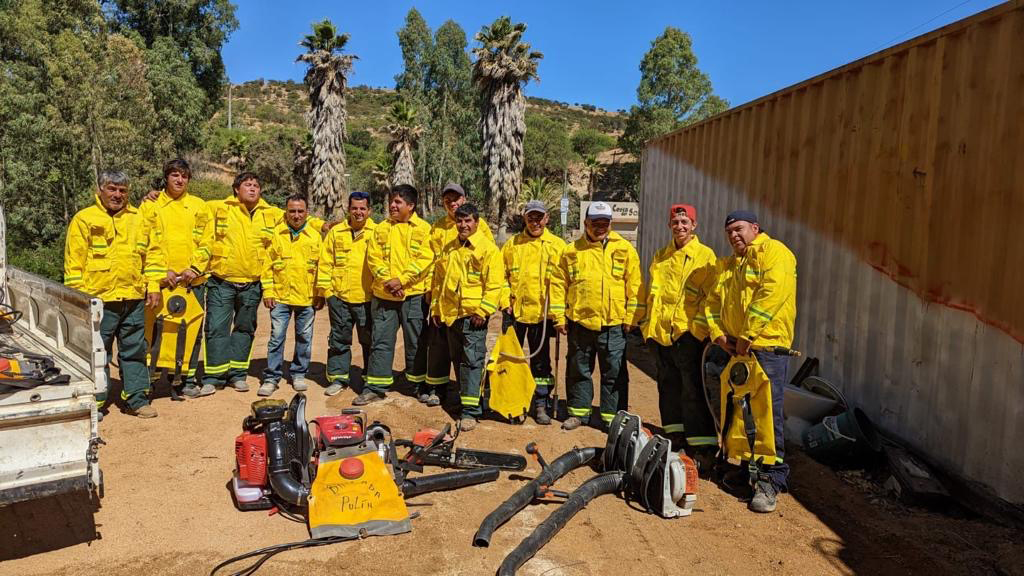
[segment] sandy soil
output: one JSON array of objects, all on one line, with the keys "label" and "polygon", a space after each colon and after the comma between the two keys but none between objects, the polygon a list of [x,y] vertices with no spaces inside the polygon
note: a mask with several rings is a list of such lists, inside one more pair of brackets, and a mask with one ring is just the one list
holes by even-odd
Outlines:
[{"label": "sandy soil", "polygon": [[[573,576],[634,573],[648,575],[703,574],[1024,574],[1023,533],[962,515],[955,517],[904,507],[795,452],[791,493],[781,496],[778,512],[766,515],[749,514],[744,503],[702,480],[695,513],[687,519],[662,520],[630,507],[612,495],[593,502],[519,572],[526,575]],[[308,538],[305,526],[262,512],[237,512],[227,489],[233,466],[233,440],[256,395],[257,376],[250,376],[252,391],[243,394],[228,390],[206,398],[179,403],[157,398],[158,419],[140,420],[112,410],[100,427],[107,445],[100,450],[106,490],[98,510],[82,497],[55,498],[0,508],[0,575],[53,575],[206,574],[220,560],[255,548]],[[285,553],[265,565],[260,574],[347,574],[406,575],[493,574],[505,555],[555,508],[551,504],[530,506],[497,531],[489,549],[472,548],[471,538],[482,518],[538,471],[533,463],[523,475],[503,475],[496,483],[413,498],[411,510],[420,512],[411,533]],[[489,420],[460,439],[460,446],[521,452],[528,441],[537,441],[549,459],[575,446],[603,445],[603,435],[591,428],[567,433],[528,422],[518,427]],[[408,396],[394,392],[385,403],[374,405],[369,415],[390,425],[397,435],[409,437],[420,426],[440,426],[451,417],[438,408],[426,408]],[[650,366],[642,350],[631,350],[631,409],[658,425],[655,384],[642,369]],[[328,400],[315,388],[309,392],[309,417],[346,407],[354,395],[350,390]],[[325,313],[317,316],[312,377],[322,380],[328,322]],[[268,318],[262,314],[251,374],[258,375],[264,363]],[[593,472],[584,469],[564,478],[559,487],[571,490]],[[275,396],[291,398],[290,387],[284,386]]]}]

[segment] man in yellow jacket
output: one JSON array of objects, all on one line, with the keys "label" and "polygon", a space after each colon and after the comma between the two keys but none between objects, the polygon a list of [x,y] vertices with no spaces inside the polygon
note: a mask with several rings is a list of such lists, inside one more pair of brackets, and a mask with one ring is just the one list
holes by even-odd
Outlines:
[{"label": "man in yellow jacket", "polygon": [[[479,214],[475,206],[467,203],[460,206],[454,213],[458,235],[442,249],[434,270],[431,309],[432,324],[446,326],[447,349],[451,352],[451,362],[455,364],[460,393],[461,415],[461,431],[469,431],[475,428],[482,413],[480,387],[482,372],[486,359],[486,339],[488,318],[497,310],[504,280],[504,268],[500,250],[479,228]],[[447,381],[450,365],[446,360],[444,364],[431,364],[427,375],[443,375]],[[431,355],[432,360],[439,357]]]},{"label": "man in yellow jacket", "polygon": [[[64,282],[68,286],[103,300],[104,308],[100,331],[107,355],[107,366],[111,360],[113,342],[117,339],[119,364],[123,388],[121,396],[130,414],[144,418],[158,416],[147,396],[150,380],[146,362],[145,307],[159,308],[161,304],[159,282],[166,274],[166,265],[160,245],[161,230],[152,227],[128,201],[128,179],[122,172],[106,171],[99,175],[96,202],[75,214],[67,231],[64,264]],[[101,409],[106,401],[106,393],[96,398]],[[110,368],[106,367],[108,384]]]},{"label": "man in yellow jacket", "polygon": [[353,327],[356,332],[363,354],[364,367],[369,357],[372,285],[373,279],[367,259],[367,248],[376,226],[370,215],[370,197],[368,193],[356,191],[349,194],[347,219],[332,229],[323,241],[317,277],[317,294],[326,299],[331,326],[328,344],[327,377],[328,385],[324,392],[328,396],[336,395],[350,383],[351,350]]},{"label": "man in yellow jacket", "polygon": [[430,226],[415,213],[419,193],[412,185],[402,184],[392,188],[388,197],[389,218],[374,229],[367,251],[368,262],[373,279],[372,286],[373,299],[371,349],[366,378],[366,385],[362,393],[354,399],[353,404],[359,406],[384,399],[386,392],[393,383],[392,369],[398,326],[402,327],[405,355],[405,380],[416,387],[425,382],[427,353],[424,330],[428,313],[427,291],[434,257],[430,247]]},{"label": "man in yellow jacket", "polygon": [[532,200],[526,204],[524,211],[525,226],[523,231],[506,241],[502,249],[505,273],[503,330],[512,325],[520,342],[528,341],[531,373],[536,383],[533,408],[535,421],[542,425],[550,425],[551,419],[548,414],[549,394],[554,381],[550,350],[550,340],[554,335],[554,326],[550,319],[553,315],[550,309],[549,290],[550,278],[557,268],[566,243],[547,229],[549,217],[546,207],[542,201]]},{"label": "man in yellow jacket", "polygon": [[687,204],[675,204],[669,209],[668,224],[673,239],[655,254],[649,268],[649,287],[647,293],[647,316],[642,325],[643,336],[651,345],[657,357],[657,380],[661,423],[664,433],[672,441],[674,450],[685,450],[693,457],[697,457],[705,473],[712,467],[718,446],[716,430],[707,406],[701,375],[701,358],[708,331],[703,312],[706,295],[714,289],[716,256],[712,249],[701,243],[695,232],[697,225],[696,208]]},{"label": "man in yellow jacket", "polygon": [[[173,159],[164,165],[163,172],[166,185],[153,200],[143,202],[139,208],[145,219],[162,230],[162,241],[160,246],[167,264],[167,275],[159,282],[162,289],[172,289],[180,285],[190,288],[201,306],[205,306],[206,280],[204,274],[208,267],[213,236],[213,224],[206,201],[188,193],[188,186],[191,176],[190,165],[183,159]],[[201,345],[197,343],[182,375],[183,393],[193,398],[199,394],[195,376],[197,370]]]},{"label": "man in yellow jacket", "polygon": [[281,380],[285,341],[289,322],[294,315],[294,349],[289,371],[294,391],[305,391],[308,387],[305,380],[310,361],[315,311],[323,307],[324,299],[316,294],[316,278],[321,247],[321,233],[309,223],[307,198],[301,195],[291,195],[286,200],[285,221],[274,228],[261,281],[264,306],[270,310],[271,332],[268,340],[267,363],[258,392],[258,396],[270,396],[275,392]]},{"label": "man in yellow jacket", "polygon": [[[796,312],[796,291],[797,285],[796,258],[784,244],[762,231],[756,215],[750,211],[738,210],[728,214],[725,223],[725,232],[733,251],[733,255],[721,259],[718,264],[718,278],[715,289],[707,300],[707,319],[710,338],[729,355],[744,357],[752,354],[770,381],[772,423],[775,451],[773,464],[761,466],[749,508],[757,513],[775,511],[777,492],[786,490],[789,467],[784,461],[783,410],[784,387],[788,374],[788,357],[774,353],[774,347],[788,348],[792,345]],[[758,421],[758,415],[753,413],[753,420]]]},{"label": "man in yellow jacket", "polygon": [[552,310],[559,333],[568,334],[567,369],[566,383],[569,416],[562,424],[562,429],[571,430],[589,422],[593,397],[593,375],[595,355],[601,368],[600,399],[600,416],[604,426],[612,420],[617,411],[628,408],[628,376],[625,356],[626,334],[638,326],[644,315],[645,303],[640,299],[642,282],[638,254],[633,246],[610,228],[613,212],[606,202],[594,202],[587,208],[584,235],[565,249],[551,281]]}]

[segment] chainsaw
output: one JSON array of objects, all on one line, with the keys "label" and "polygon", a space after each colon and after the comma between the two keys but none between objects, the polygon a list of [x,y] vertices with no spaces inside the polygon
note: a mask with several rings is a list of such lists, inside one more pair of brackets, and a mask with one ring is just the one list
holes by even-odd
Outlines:
[{"label": "chainsaw", "polygon": [[455,435],[450,434],[452,424],[448,424],[440,431],[430,428],[423,428],[416,433],[412,440],[397,439],[393,442],[397,446],[410,448],[402,460],[402,466],[409,470],[420,472],[423,466],[435,466],[447,468],[468,469],[495,467],[506,470],[521,471],[525,469],[527,462],[524,456],[513,454],[458,448],[453,448],[460,429],[456,428]]}]

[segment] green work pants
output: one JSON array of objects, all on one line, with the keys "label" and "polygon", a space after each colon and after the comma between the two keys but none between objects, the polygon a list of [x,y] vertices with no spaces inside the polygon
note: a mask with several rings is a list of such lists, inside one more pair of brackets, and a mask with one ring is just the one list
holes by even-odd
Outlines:
[{"label": "green work pants", "polygon": [[428,334],[429,347],[427,358],[427,371],[425,385],[421,388],[420,393],[436,393],[443,399],[446,395],[447,386],[449,379],[452,357],[449,351],[449,342],[448,337],[449,327],[441,322],[440,326],[428,326]]},{"label": "green work pants", "polygon": [[602,421],[606,424],[610,422],[618,411],[628,409],[628,374],[625,356],[626,344],[625,334],[622,325],[605,326],[599,331],[590,330],[570,320],[568,324],[566,385],[568,400],[568,412],[585,423],[589,421],[594,390],[592,376],[596,359],[601,371],[600,390],[600,413]]},{"label": "green work pants", "polygon": [[[125,300],[104,303],[104,311],[100,327],[100,333],[107,355],[106,375],[109,389],[110,383],[110,374],[109,365],[112,359],[112,349],[115,338],[117,342],[119,367],[122,384],[121,398],[130,410],[136,410],[148,404],[149,400],[146,394],[150,390],[149,372],[146,363],[146,355],[148,347],[145,337],[145,309],[144,300]],[[102,406],[108,397],[105,392],[96,398],[98,404]]]},{"label": "green work pants", "polygon": [[717,446],[717,436],[708,406],[701,377],[701,360],[704,344],[687,331],[669,346],[654,343],[657,359],[657,384],[659,396],[659,407],[662,426],[665,433],[685,434],[688,445],[693,448]]},{"label": "green work pants", "polygon": [[487,353],[486,346],[487,324],[474,328],[470,316],[455,320],[445,331],[447,348],[451,355],[451,361],[455,364],[460,393],[460,403],[462,407],[462,416],[479,419],[482,415],[481,400],[481,381]]},{"label": "green work pants", "polygon": [[229,382],[246,379],[257,321],[257,312],[262,299],[262,289],[259,282],[241,283],[229,282],[212,276],[207,283],[205,330],[205,357],[203,383],[222,387]]},{"label": "green work pants", "polygon": [[393,383],[392,369],[398,328],[402,328],[405,353],[405,377],[407,382],[417,385],[425,383],[427,350],[425,329],[427,313],[427,306],[425,296],[421,294],[407,297],[404,301],[393,301],[374,298],[371,307],[371,347],[366,378],[366,388],[379,394],[384,394]]},{"label": "green work pants", "polygon": [[327,379],[330,384],[340,383],[347,386],[350,380],[351,348],[353,341],[353,329],[355,329],[362,351],[364,367],[369,357],[368,351],[371,341],[370,303],[348,303],[334,296],[327,298],[327,304],[330,322],[330,332],[328,341]]}]

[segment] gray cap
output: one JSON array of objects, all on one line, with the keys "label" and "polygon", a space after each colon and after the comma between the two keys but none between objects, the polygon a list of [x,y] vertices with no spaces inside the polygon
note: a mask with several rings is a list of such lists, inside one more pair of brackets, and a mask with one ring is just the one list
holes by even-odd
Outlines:
[{"label": "gray cap", "polygon": [[526,203],[523,213],[527,214],[531,212],[539,212],[543,214],[547,213],[547,208],[543,202],[539,200],[531,200]]},{"label": "gray cap", "polygon": [[589,205],[585,216],[591,220],[602,219],[612,220],[614,213],[611,207],[608,203],[600,201],[596,202],[593,202]]},{"label": "gray cap", "polygon": [[462,186],[458,184],[453,182],[448,182],[442,190],[442,196],[448,192],[455,192],[461,196],[465,196],[465,192]]}]

